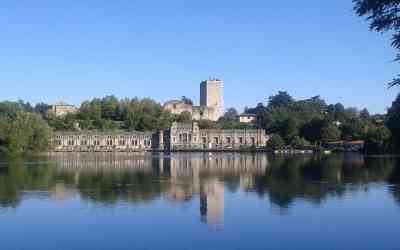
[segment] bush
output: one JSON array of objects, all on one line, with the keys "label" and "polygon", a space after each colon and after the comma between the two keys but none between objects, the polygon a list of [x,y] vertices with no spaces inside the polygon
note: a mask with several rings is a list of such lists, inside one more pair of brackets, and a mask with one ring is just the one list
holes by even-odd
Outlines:
[{"label": "bush", "polygon": [[275,134],[271,136],[268,142],[268,146],[273,149],[280,149],[284,147],[285,145],[285,143],[281,136],[277,134]]},{"label": "bush", "polygon": [[292,139],[291,144],[291,146],[295,149],[304,149],[305,147],[309,147],[310,145],[310,143],[308,141],[301,137],[297,136],[296,136]]},{"label": "bush", "polygon": [[33,113],[18,112],[13,115],[15,117],[5,117],[7,116],[0,117],[0,153],[11,154],[11,155],[20,154],[28,152],[39,152],[48,149],[50,142],[51,130],[45,121],[38,115]]}]

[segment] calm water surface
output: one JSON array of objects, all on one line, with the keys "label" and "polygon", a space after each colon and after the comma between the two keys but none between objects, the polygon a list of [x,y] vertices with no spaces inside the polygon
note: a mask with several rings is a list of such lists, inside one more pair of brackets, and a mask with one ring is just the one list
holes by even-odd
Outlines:
[{"label": "calm water surface", "polygon": [[366,157],[358,155],[304,156],[276,157],[264,154],[217,154],[187,153],[167,155],[138,153],[134,154],[61,154],[33,159],[13,160],[0,160],[0,250],[15,250],[36,249],[40,250],[109,249],[205,249],[351,249],[400,249],[399,233],[400,227],[400,162],[395,158]]}]

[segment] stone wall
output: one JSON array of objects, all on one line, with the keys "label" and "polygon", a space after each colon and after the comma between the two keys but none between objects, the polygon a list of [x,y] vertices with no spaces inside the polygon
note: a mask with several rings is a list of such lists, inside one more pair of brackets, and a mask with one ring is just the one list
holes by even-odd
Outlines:
[{"label": "stone wall", "polygon": [[134,151],[151,150],[154,142],[153,133],[131,132],[120,131],[110,132],[88,131],[79,131],[75,132],[57,132],[51,137],[51,142],[53,146],[53,151],[60,152],[67,152],[71,151],[78,152],[89,152],[93,151],[97,152],[118,151]]},{"label": "stone wall", "polygon": [[188,112],[192,114],[193,112],[193,106],[189,104],[184,103],[183,101],[176,100],[174,101],[170,101],[166,103],[165,102],[164,109],[168,111],[169,111],[173,114],[178,115],[182,113],[183,112]]},{"label": "stone wall", "polygon": [[258,129],[228,130],[221,130],[217,129],[203,130],[199,129],[197,122],[187,123],[175,123],[168,129],[156,132],[139,132],[135,131],[131,132],[121,131],[108,132],[92,131],[57,132],[52,136],[51,141],[53,147],[53,151],[58,152],[116,152],[120,151],[124,152],[137,151],[198,151],[234,151],[250,149],[260,149],[265,147],[269,139],[264,130]]},{"label": "stone wall", "polygon": [[196,122],[184,124],[180,123],[173,123],[172,127],[165,133],[164,145],[166,149],[171,151],[190,150],[231,150],[252,149],[262,148],[266,146],[268,139],[269,139],[264,130],[260,129],[225,130],[216,129],[206,130],[200,130]]},{"label": "stone wall", "polygon": [[210,120],[214,120],[215,121],[222,117],[224,113],[224,104],[223,85],[223,81],[216,79],[212,80],[208,80],[204,81],[200,84],[200,106],[204,106],[212,108],[214,108],[215,112],[214,111],[213,115]]},{"label": "stone wall", "polygon": [[58,117],[67,115],[67,114],[71,113],[75,113],[79,110],[75,106],[63,103],[59,103],[59,104],[52,105],[48,112],[49,113],[53,114]]}]

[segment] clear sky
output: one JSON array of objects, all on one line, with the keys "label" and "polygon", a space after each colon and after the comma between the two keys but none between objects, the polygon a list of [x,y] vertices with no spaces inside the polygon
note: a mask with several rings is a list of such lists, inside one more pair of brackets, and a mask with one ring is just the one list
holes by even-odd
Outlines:
[{"label": "clear sky", "polygon": [[400,68],[393,61],[396,52],[390,46],[390,36],[368,31],[368,23],[353,14],[351,0],[266,1],[262,0],[235,1],[229,0],[205,0],[199,1],[177,0],[112,0],[2,0],[0,6],[0,100],[14,100],[21,99],[35,103],[41,101],[52,103],[62,100],[76,105],[87,99],[113,94],[119,97],[151,97],[160,102],[187,96],[199,103],[199,82],[212,76],[224,79],[225,85],[225,102],[227,107],[233,106],[239,109],[257,104],[280,90],[286,90],[297,99],[320,95],[329,103],[342,102],[345,106],[366,107],[373,113],[386,111],[398,92],[398,87],[388,90],[384,84],[395,76]]}]

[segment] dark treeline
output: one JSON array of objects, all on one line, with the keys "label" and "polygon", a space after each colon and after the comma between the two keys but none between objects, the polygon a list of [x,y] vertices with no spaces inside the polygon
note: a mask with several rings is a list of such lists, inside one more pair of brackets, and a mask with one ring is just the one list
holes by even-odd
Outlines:
[{"label": "dark treeline", "polygon": [[399,130],[398,125],[400,122],[397,116],[400,103],[399,97],[387,114],[388,115],[370,115],[367,109],[359,110],[355,108],[345,108],[341,103],[333,104],[328,104],[318,96],[303,100],[296,100],[286,92],[279,92],[278,94],[270,97],[267,106],[261,103],[254,108],[248,108],[245,112],[256,114],[256,126],[266,129],[268,133],[273,135],[271,139],[270,145],[274,147],[280,147],[286,144],[290,144],[294,147],[303,147],[311,145],[323,145],[329,142],[341,140],[365,140],[368,151],[379,152],[385,152],[394,148],[399,139],[395,137]]},{"label": "dark treeline", "polygon": [[[205,120],[199,121],[199,126],[204,129],[209,128],[231,129],[262,128],[272,135],[269,146],[273,148],[278,148],[289,145],[295,148],[317,147],[333,141],[344,140],[365,140],[368,152],[387,152],[396,148],[400,145],[400,98],[399,96],[385,115],[370,115],[367,109],[346,108],[341,104],[328,104],[318,96],[303,100],[296,100],[286,92],[280,92],[268,98],[267,104],[259,103],[256,107],[246,108],[244,112],[256,115],[256,120],[254,124],[240,123],[237,118],[239,114],[235,108],[229,108],[221,119],[216,122]],[[90,130],[126,130],[149,131],[168,128],[173,121],[184,122],[190,122],[192,118],[190,113],[185,112],[179,115],[174,115],[164,109],[160,103],[148,98],[119,99],[114,96],[107,96],[103,98],[96,98],[82,103],[77,112],[58,117],[49,112],[50,104],[40,103],[33,106],[22,101],[0,103],[0,152],[8,152],[17,153],[29,151],[42,151],[48,147],[48,139],[52,131],[81,129]]]}]

